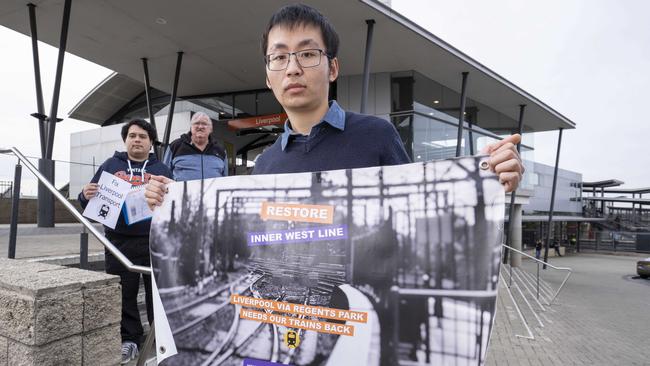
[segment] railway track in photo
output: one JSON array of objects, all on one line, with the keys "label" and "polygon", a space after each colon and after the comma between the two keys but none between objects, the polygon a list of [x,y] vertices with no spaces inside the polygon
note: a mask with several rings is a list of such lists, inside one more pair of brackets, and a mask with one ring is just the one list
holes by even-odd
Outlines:
[{"label": "railway track in photo", "polygon": [[[319,353],[326,353],[336,342],[337,336],[298,329],[294,329],[298,338],[303,340],[303,347],[291,348],[284,344],[284,336],[290,329],[284,326],[243,319],[239,315],[242,306],[230,304],[230,297],[234,294],[264,299],[320,306],[327,306],[336,287],[345,283],[344,265],[334,264],[322,264],[306,267],[302,261],[281,261],[265,259],[249,259],[247,263],[248,273],[219,286],[196,298],[179,303],[167,313],[179,354],[163,363],[168,365],[197,364],[205,366],[212,365],[241,365],[244,359],[249,358],[294,365],[295,360],[314,360],[320,358]],[[318,321],[323,319],[301,315],[282,314],[282,315]],[[326,347],[322,349],[316,346],[322,343]],[[305,268],[309,268],[309,272],[305,276]],[[265,310],[269,315],[274,312]]]}]

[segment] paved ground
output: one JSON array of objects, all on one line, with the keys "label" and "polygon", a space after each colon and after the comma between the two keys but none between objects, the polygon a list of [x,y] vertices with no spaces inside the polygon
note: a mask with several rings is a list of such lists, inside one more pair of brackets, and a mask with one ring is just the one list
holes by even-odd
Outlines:
[{"label": "paved ground", "polygon": [[[16,258],[27,258],[51,256],[60,256],[79,255],[80,249],[80,234],[82,231],[82,224],[57,224],[55,228],[39,228],[34,224],[20,224],[18,230],[16,252]],[[6,257],[8,253],[9,231],[9,225],[0,225],[0,256]],[[104,253],[103,247],[93,235],[89,233],[89,253]],[[96,226],[103,234],[103,229],[100,224]]]},{"label": "paved ground", "polygon": [[[574,268],[574,273],[553,306],[539,315],[545,325],[542,329],[534,320],[530,322],[535,340],[519,338],[514,334],[525,334],[525,329],[514,311],[506,291],[500,290],[495,324],[487,357],[486,365],[650,365],[650,348],[648,344],[650,336],[650,280],[639,279],[635,274],[635,262],[649,255],[626,255],[580,254],[550,259],[554,265]],[[53,229],[40,229],[33,225],[20,225],[17,243],[17,258],[79,255],[79,235],[82,227],[78,224],[61,224]],[[554,271],[542,271],[542,278],[554,288],[559,287],[564,274]],[[8,225],[0,225],[0,255],[6,256],[9,233]],[[103,253],[103,247],[93,236],[89,234],[89,253]],[[536,269],[529,261],[524,261],[523,268],[534,274]]]},{"label": "paved ground", "polygon": [[[571,267],[574,271],[565,288],[560,294],[554,305],[541,316],[545,328],[537,326],[533,330],[536,340],[531,340],[515,337],[515,333],[524,334],[525,330],[507,307],[510,302],[505,291],[500,291],[497,313],[486,365],[650,365],[650,348],[648,344],[650,336],[650,281],[636,277],[635,266],[637,260],[648,255],[623,256],[596,254],[580,254],[553,259],[551,263],[558,266]],[[558,288],[563,277],[561,273],[548,270],[541,275],[554,288]],[[536,268],[526,261],[523,266],[533,274]],[[533,321],[530,325],[539,325]]]}]

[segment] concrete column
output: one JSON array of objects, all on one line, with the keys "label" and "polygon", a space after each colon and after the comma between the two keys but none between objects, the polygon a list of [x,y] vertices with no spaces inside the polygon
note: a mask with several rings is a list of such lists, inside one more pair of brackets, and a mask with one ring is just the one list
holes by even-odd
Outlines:
[{"label": "concrete column", "polygon": [[[512,216],[509,220],[509,225],[512,225],[511,236],[512,234],[511,245],[512,247],[519,250],[522,250],[522,204],[514,204],[512,212]],[[511,266],[516,267],[521,266],[521,254],[511,251],[511,255],[510,262]]]},{"label": "concrete column", "polygon": [[[55,203],[54,196],[44,185],[39,183],[38,186],[38,196],[37,227],[55,227],[55,222],[54,207]],[[55,165],[53,160],[45,159],[39,159],[39,170],[53,185],[55,181]]]}]

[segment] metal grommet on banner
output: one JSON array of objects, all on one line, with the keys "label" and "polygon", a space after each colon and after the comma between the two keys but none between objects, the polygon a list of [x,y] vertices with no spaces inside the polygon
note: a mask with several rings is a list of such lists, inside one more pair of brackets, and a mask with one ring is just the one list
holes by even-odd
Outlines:
[{"label": "metal grommet on banner", "polygon": [[482,160],[479,164],[480,169],[484,170],[488,170],[489,168],[489,164],[487,160]]},{"label": "metal grommet on banner", "polygon": [[162,355],[163,354],[166,352],[166,348],[164,346],[160,346],[162,347],[159,347],[159,351]]}]

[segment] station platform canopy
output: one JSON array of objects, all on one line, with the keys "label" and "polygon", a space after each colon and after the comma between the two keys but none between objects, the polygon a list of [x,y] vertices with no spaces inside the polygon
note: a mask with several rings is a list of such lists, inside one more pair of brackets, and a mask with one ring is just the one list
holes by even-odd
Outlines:
[{"label": "station platform canopy", "polygon": [[581,200],[599,202],[612,202],[625,203],[646,204],[650,204],[650,199],[639,198],[619,197],[582,197]]},{"label": "station platform canopy", "polygon": [[[562,215],[552,216],[552,222],[603,222],[607,219],[600,217],[590,217],[578,216]],[[548,222],[548,215],[522,215],[522,222]],[[509,223],[509,219],[510,218],[506,217],[505,221]]]},{"label": "station platform canopy", "polygon": [[616,179],[610,179],[608,180],[597,181],[591,182],[583,182],[582,184],[583,190],[585,190],[589,189],[590,191],[594,189],[594,188],[598,189],[612,187],[617,187],[624,184],[624,182]]},{"label": "station platform canopy", "polygon": [[[625,189],[621,188],[615,189],[604,189],[603,193],[618,194],[645,194],[650,193],[650,187],[646,187],[644,188],[635,188]],[[590,189],[584,188],[583,191],[592,192],[592,191],[591,187]]]}]

